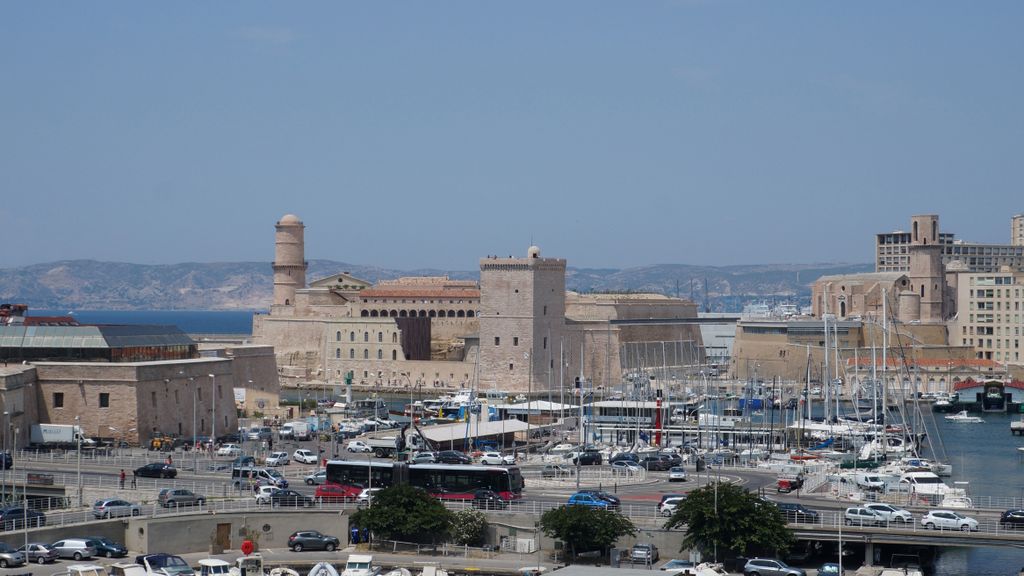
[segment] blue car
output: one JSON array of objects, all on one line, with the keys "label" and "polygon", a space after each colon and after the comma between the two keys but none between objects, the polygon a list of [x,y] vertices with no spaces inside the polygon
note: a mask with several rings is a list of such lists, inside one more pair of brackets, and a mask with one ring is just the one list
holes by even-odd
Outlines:
[{"label": "blue car", "polygon": [[568,501],[568,505],[579,505],[612,510],[618,507],[614,503],[590,493],[584,493],[580,492],[572,495]]}]

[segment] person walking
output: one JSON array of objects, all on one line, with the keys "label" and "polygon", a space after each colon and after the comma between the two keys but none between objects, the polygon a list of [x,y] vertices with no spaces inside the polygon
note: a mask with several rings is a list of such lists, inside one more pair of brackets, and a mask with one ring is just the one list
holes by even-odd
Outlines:
[{"label": "person walking", "polygon": [[124,469],[120,469],[119,480],[119,488],[123,490],[125,486],[125,484],[126,474]]},{"label": "person walking", "polygon": [[132,490],[137,488],[137,474],[133,469],[133,475],[131,485]]}]

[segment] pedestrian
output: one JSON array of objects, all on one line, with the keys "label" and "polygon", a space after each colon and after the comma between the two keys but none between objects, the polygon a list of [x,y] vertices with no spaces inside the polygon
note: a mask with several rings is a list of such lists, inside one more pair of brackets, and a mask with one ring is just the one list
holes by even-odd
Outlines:
[{"label": "pedestrian", "polygon": [[131,485],[132,490],[137,488],[137,474],[133,469],[133,475]]},{"label": "pedestrian", "polygon": [[173,464],[172,457],[169,453],[166,459],[166,463],[167,465],[171,465]]},{"label": "pedestrian", "polygon": [[126,474],[124,469],[120,469],[119,480],[119,488],[123,490],[125,486],[125,484]]}]

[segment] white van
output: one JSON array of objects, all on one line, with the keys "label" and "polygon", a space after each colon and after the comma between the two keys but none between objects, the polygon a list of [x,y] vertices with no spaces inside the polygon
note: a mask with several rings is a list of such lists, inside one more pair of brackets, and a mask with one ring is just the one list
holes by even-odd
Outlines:
[{"label": "white van", "polygon": [[233,485],[237,488],[248,488],[250,478],[254,479],[256,485],[271,485],[282,489],[288,487],[288,481],[276,470],[268,468],[248,467],[236,467],[232,469],[232,479]]}]

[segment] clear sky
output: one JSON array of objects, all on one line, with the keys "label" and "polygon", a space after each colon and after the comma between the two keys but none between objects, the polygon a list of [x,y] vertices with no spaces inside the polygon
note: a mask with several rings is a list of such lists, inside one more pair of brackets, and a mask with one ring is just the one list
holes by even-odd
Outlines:
[{"label": "clear sky", "polygon": [[873,233],[905,228],[912,213],[940,213],[942,228],[974,241],[1008,242],[1010,215],[1024,211],[1024,77],[1024,3],[683,1],[585,2],[5,2],[0,7],[0,243],[5,247],[1,267],[80,258],[142,263],[272,260],[273,222],[291,212],[306,222],[307,257],[403,268],[475,269],[479,256],[523,254],[531,241],[575,266],[627,267],[658,263],[720,264],[872,260]]}]

